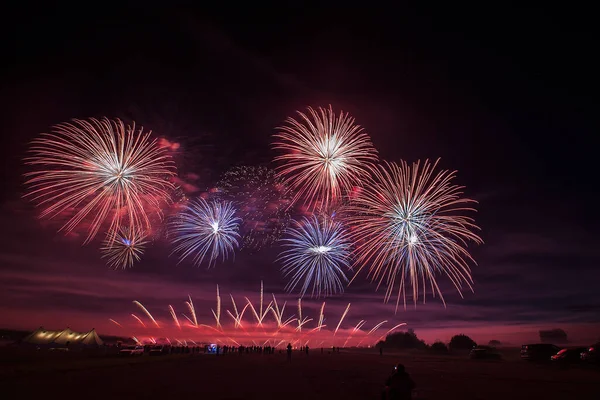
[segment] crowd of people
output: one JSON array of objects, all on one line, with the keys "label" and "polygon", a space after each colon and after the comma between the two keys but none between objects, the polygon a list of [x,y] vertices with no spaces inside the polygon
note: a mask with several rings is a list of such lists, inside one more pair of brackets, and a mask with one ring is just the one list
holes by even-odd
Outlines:
[{"label": "crowd of people", "polygon": [[[217,345],[216,348],[216,355],[223,354],[223,355],[232,353],[243,354],[255,353],[256,354],[275,354],[277,348],[270,346],[226,346],[228,345],[223,346]],[[205,352],[207,352],[210,346],[205,346]]]},{"label": "crowd of people", "polygon": [[[208,345],[204,346],[156,346],[146,345],[144,350],[148,351],[153,347],[162,347],[167,354],[182,354],[209,353],[213,352],[217,355],[238,354],[274,354],[278,351],[280,354],[284,351],[271,346],[219,346],[221,345],[213,346]],[[415,384],[407,372],[402,364],[396,364],[392,373],[385,382],[385,387],[382,396],[382,400],[400,400],[411,399]],[[293,346],[290,342],[285,348],[288,362],[292,361]],[[308,356],[310,350],[309,346],[301,346],[298,350]],[[326,352],[330,354],[340,353],[340,347],[333,347]],[[325,350],[322,346],[319,353],[323,354]],[[382,349],[380,348],[380,355],[382,355]]]},{"label": "crowd of people", "polygon": [[[207,345],[204,348],[204,353],[214,352],[218,355],[230,354],[234,353],[241,354],[274,354],[277,352],[277,348],[270,346],[231,346],[223,345],[225,346],[218,345],[211,351],[211,346]],[[309,354],[310,347],[308,346],[299,346],[298,351],[307,355]],[[330,350],[326,350],[328,354],[335,353],[339,353],[340,349],[341,348],[333,346]],[[197,352],[197,348],[195,347],[190,350],[176,351],[178,352],[193,353]],[[290,342],[286,347],[286,352],[291,354],[293,348]],[[319,352],[324,355],[325,348],[321,347]],[[280,355],[284,350],[279,349]]]},{"label": "crowd of people", "polygon": [[[385,387],[382,393],[382,400],[408,400],[412,398],[412,394],[415,387],[415,383],[407,372],[403,364],[396,364],[392,373],[385,382]],[[223,346],[222,350],[222,354],[237,353],[241,354],[245,353],[274,354],[276,350],[274,347],[266,346],[252,346],[248,347],[242,346],[237,347],[227,346]],[[292,362],[292,355],[293,347],[290,342],[286,347],[287,358],[288,362]],[[299,349],[300,353],[304,353],[309,356],[309,346],[301,346]],[[331,352],[334,353],[339,352],[339,348],[332,347]],[[217,354],[219,354],[219,346],[217,346]],[[321,355],[325,350],[321,348]],[[382,352],[380,348],[380,356]]]}]

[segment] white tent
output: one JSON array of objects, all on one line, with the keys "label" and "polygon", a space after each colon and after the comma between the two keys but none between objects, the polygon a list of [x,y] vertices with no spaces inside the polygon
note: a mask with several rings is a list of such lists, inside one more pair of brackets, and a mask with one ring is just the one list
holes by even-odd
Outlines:
[{"label": "white tent", "polygon": [[22,340],[22,344],[27,344],[52,347],[96,347],[100,346],[104,343],[97,334],[95,330],[93,329],[86,333],[75,332],[67,328],[61,331],[55,331],[45,330],[42,326]]}]

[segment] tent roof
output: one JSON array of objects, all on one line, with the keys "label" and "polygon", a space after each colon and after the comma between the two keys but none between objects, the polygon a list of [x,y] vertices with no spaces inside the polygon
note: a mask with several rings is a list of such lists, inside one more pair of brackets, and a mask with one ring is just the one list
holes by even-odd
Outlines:
[{"label": "tent roof", "polygon": [[22,343],[41,345],[49,345],[66,346],[68,342],[69,346],[83,345],[84,346],[98,346],[103,344],[103,342],[99,337],[94,329],[93,329],[86,333],[75,332],[68,328],[61,331],[55,331],[45,330],[42,326],[23,339]]}]

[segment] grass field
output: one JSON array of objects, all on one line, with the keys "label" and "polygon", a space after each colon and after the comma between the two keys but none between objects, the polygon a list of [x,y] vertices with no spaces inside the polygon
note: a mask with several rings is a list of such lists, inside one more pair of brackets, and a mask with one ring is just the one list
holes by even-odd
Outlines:
[{"label": "grass field", "polygon": [[321,355],[317,349],[309,355],[294,352],[291,363],[287,362],[285,354],[263,355],[255,354],[203,355],[175,355],[156,357],[143,356],[135,358],[103,357],[80,357],[62,354],[53,356],[5,359],[0,365],[0,383],[3,393],[24,398],[39,396],[51,398],[83,396],[87,399],[149,398],[252,399],[379,399],[383,383],[394,363],[402,362],[417,384],[416,399],[589,399],[600,398],[600,371],[583,368],[560,369],[547,365],[535,365],[510,357],[503,361],[478,361],[456,356],[433,356],[420,353],[390,354],[382,356],[370,353],[348,352]]}]

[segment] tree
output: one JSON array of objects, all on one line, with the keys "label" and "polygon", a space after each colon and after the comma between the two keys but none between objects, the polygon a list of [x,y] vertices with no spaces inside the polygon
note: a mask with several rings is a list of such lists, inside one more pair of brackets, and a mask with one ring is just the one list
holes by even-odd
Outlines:
[{"label": "tree", "polygon": [[540,330],[539,333],[540,340],[543,342],[552,342],[567,343],[567,334],[564,330],[560,329],[553,329],[551,330]]},{"label": "tree", "polygon": [[409,332],[398,332],[388,335],[382,345],[386,348],[411,349],[425,349],[427,346],[424,341],[420,340],[412,330],[407,331]]},{"label": "tree", "polygon": [[465,349],[471,349],[476,346],[476,342],[472,340],[469,336],[463,334],[459,334],[452,337],[450,342],[449,345],[450,349],[454,350]]},{"label": "tree", "polygon": [[437,341],[431,345],[431,348],[432,352],[439,354],[444,354],[448,353],[448,348],[445,343],[444,343],[440,341]]},{"label": "tree", "polygon": [[499,346],[503,344],[500,341],[496,340],[490,340],[488,344],[488,345],[493,347],[497,347]]}]

